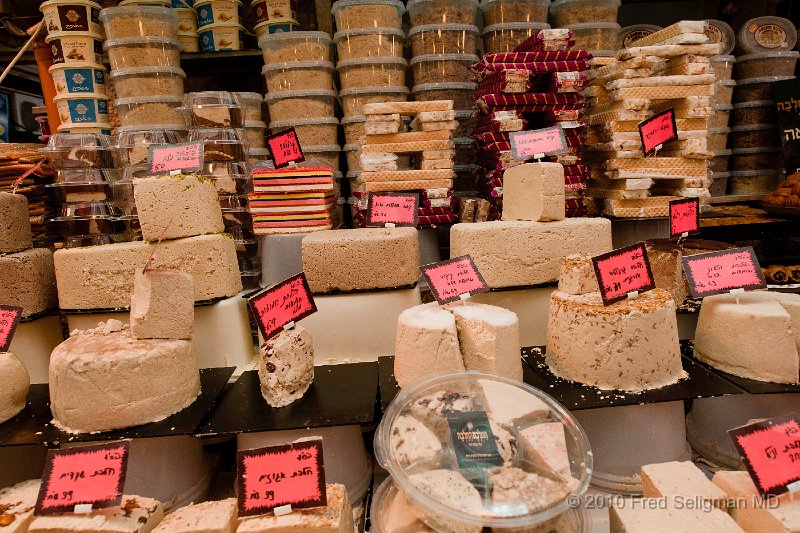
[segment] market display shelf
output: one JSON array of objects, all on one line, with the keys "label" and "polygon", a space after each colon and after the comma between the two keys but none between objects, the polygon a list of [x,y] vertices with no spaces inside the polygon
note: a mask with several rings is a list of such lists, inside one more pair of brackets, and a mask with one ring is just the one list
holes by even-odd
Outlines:
[{"label": "market display shelf", "polygon": [[758,195],[726,195],[708,198],[707,200],[710,205],[720,204],[724,204],[748,202],[752,202],[761,201],[764,197],[763,193]]},{"label": "market display shelf", "polygon": [[84,434],[72,434],[63,432],[51,424],[52,416],[50,409],[49,388],[47,384],[31,384],[26,407],[17,416],[0,425],[0,446],[35,444],[42,444],[55,446],[59,443],[70,442],[105,441],[133,438],[143,438],[186,435],[194,434],[198,427],[217,403],[218,397],[236,368],[228,368],[200,369],[201,394],[189,407],[159,422],[108,432]]}]

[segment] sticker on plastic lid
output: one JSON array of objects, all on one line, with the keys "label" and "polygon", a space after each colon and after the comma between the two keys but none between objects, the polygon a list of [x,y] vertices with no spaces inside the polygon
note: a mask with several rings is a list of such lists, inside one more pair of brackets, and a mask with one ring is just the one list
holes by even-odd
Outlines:
[{"label": "sticker on plastic lid", "polygon": [[123,441],[115,443],[95,445],[49,451],[34,514],[41,515],[68,512],[74,512],[77,506],[79,512],[88,505],[94,508],[103,508],[117,506],[121,503],[127,470],[130,442]]},{"label": "sticker on plastic lid", "polygon": [[418,222],[419,194],[411,193],[369,192],[368,196],[367,213],[367,227],[382,227],[387,225],[416,227]]},{"label": "sticker on plastic lid", "polygon": [[674,200],[669,202],[670,228],[670,237],[683,236],[699,233],[700,207],[699,197]]},{"label": "sticker on plastic lid", "polygon": [[268,136],[266,140],[266,145],[269,150],[276,169],[286,167],[293,163],[306,161],[296,132],[294,128],[290,128],[281,132]]},{"label": "sticker on plastic lid", "polygon": [[488,468],[494,466],[499,466],[503,464],[503,460],[498,450],[486,411],[448,412],[447,417],[453,447],[459,467],[465,470],[473,468]]},{"label": "sticker on plastic lid", "polygon": [[148,167],[151,174],[169,174],[174,171],[194,172],[199,171],[203,168],[203,144],[200,142],[187,142],[189,143],[158,145],[152,145],[148,147]]},{"label": "sticker on plastic lid", "polygon": [[237,487],[239,511],[239,516],[250,516],[262,514],[275,510],[277,516],[282,508],[297,509],[327,506],[322,440],[315,439],[290,444],[243,450],[237,452]]},{"label": "sticker on plastic lid", "polygon": [[12,339],[23,313],[23,307],[0,305],[0,352],[8,352]]},{"label": "sticker on plastic lid", "polygon": [[255,317],[260,330],[265,340],[283,331],[285,325],[299,320],[316,312],[317,310],[309,285],[304,273],[302,272],[274,286],[260,291],[248,299],[248,304]]},{"label": "sticker on plastic lid", "polygon": [[645,246],[642,242],[637,244],[615,250],[592,258],[594,268],[604,305],[609,305],[628,298],[631,293],[638,294],[655,288],[655,283]]},{"label": "sticker on plastic lid", "polygon": [[674,109],[668,109],[649,118],[638,125],[642,146],[642,150],[646,156],[652,155],[665,144],[678,139],[677,128]]},{"label": "sticker on plastic lid", "polygon": [[683,268],[687,278],[692,295],[696,297],[703,297],[718,294],[727,293],[734,289],[754,290],[766,288],[766,282],[753,248],[747,247],[682,257]]},{"label": "sticker on plastic lid", "polygon": [[563,130],[560,125],[536,130],[509,133],[513,159],[524,161],[531,159],[540,159],[547,155],[562,153],[568,151],[568,145]]},{"label": "sticker on plastic lid", "polygon": [[460,300],[463,294],[475,295],[489,290],[488,286],[478,270],[473,260],[468,254],[460,257],[427,265],[420,267],[421,272],[427,281],[437,301],[441,305]]},{"label": "sticker on plastic lid", "polygon": [[800,413],[793,413],[733,429],[728,432],[740,454],[747,469],[754,483],[762,495],[778,495],[792,490],[800,479]]}]

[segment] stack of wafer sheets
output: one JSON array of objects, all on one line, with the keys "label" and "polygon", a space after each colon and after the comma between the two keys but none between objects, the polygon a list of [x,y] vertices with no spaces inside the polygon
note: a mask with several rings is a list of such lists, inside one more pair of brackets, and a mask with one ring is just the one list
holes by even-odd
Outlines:
[{"label": "stack of wafer sheets", "polygon": [[27,197],[33,238],[36,246],[45,246],[54,242],[57,238],[53,233],[48,231],[46,220],[56,216],[58,204],[49,192],[45,184],[52,183],[54,171],[47,163],[45,158],[39,151],[43,146],[36,144],[0,143],[0,192],[15,192]]},{"label": "stack of wafer sheets", "polygon": [[489,220],[501,219],[503,176],[506,169],[525,162],[513,159],[510,140],[512,133],[540,129],[558,124],[563,128],[569,149],[567,153],[546,157],[548,161],[560,162],[565,168],[566,216],[580,216],[584,214],[582,193],[589,171],[581,162],[581,150],[586,141],[585,124],[582,119],[585,103],[581,93],[587,81],[586,74],[591,56],[587,51],[571,49],[574,41],[568,29],[541,30],[521,44],[514,52],[485,55],[473,68],[478,85],[475,93],[476,107],[480,116],[473,135],[479,146],[480,175],[478,181],[478,193],[490,203]]},{"label": "stack of wafer sheets", "polygon": [[[601,202],[604,213],[610,216],[629,217],[650,217],[667,216],[669,201],[678,197],[710,198],[708,160],[714,156],[708,145],[708,120],[713,112],[713,99],[716,80],[708,58],[719,53],[720,44],[708,44],[706,21],[682,21],[633,42],[630,48],[619,51],[613,61],[588,71],[588,86],[583,93],[587,102],[586,121],[588,128],[584,159],[591,172],[586,195]],[[638,125],[653,115],[674,108],[678,139],[665,145],[652,156],[644,157]]]}]

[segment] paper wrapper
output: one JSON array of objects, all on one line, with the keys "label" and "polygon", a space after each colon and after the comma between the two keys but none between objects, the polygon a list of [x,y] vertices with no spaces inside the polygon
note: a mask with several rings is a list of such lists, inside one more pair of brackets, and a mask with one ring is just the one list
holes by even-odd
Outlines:
[{"label": "paper wrapper", "polygon": [[518,45],[514,52],[532,52],[555,51],[562,51],[571,50],[575,44],[574,35],[567,29],[558,29],[554,30],[542,30],[533,35]]}]

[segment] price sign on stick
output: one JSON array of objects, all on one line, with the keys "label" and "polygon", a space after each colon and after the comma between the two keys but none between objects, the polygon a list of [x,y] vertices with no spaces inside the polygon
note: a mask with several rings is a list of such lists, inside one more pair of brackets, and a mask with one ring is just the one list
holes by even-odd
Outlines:
[{"label": "price sign on stick", "polygon": [[0,305],[0,352],[8,352],[14,334],[23,312],[23,308],[19,307]]},{"label": "price sign on stick", "polygon": [[729,292],[736,289],[752,290],[766,288],[766,281],[754,251],[752,247],[741,248],[682,257],[683,268],[687,278],[692,295],[696,297],[702,297]]},{"label": "price sign on stick", "polygon": [[527,131],[510,133],[510,139],[512,154],[513,158],[517,160],[540,159],[547,155],[562,153],[568,150],[567,142],[561,125],[542,129]]},{"label": "price sign on stick", "polygon": [[238,451],[237,457],[237,487],[239,511],[239,516],[249,516],[263,514],[282,507],[303,508],[323,507],[327,505],[322,439],[314,439],[290,444]]},{"label": "price sign on stick", "polygon": [[740,454],[746,467],[761,495],[778,495],[787,491],[796,492],[800,489],[798,485],[800,481],[800,413],[794,413],[730,430],[728,432]]},{"label": "price sign on stick", "polygon": [[625,299],[631,295],[654,289],[655,285],[654,279],[644,243],[639,243],[634,245],[623,248],[592,258],[594,268],[604,305],[609,305]]},{"label": "price sign on stick", "polygon": [[168,174],[174,171],[182,171],[191,172],[200,171],[203,166],[203,144],[200,142],[191,142],[187,143],[163,145],[151,145],[148,149],[148,167],[151,174]]},{"label": "price sign on stick", "polygon": [[695,234],[699,233],[699,224],[700,205],[699,198],[696,197],[669,201],[670,227],[670,237],[684,236],[690,234]]},{"label": "price sign on stick", "polygon": [[264,289],[248,299],[248,304],[256,319],[265,341],[278,333],[288,324],[310,315],[317,311],[313,297],[305,275],[301,273],[286,280],[272,287]]},{"label": "price sign on stick", "polygon": [[270,152],[275,168],[283,168],[291,164],[306,161],[296,132],[294,128],[293,128],[268,136],[266,140],[266,145]]},{"label": "price sign on stick", "polygon": [[383,192],[377,193],[369,192],[368,197],[367,226],[372,227],[381,227],[391,224],[398,226],[405,226],[416,227],[418,222],[419,195],[412,193],[397,193]]},{"label": "price sign on stick", "polygon": [[460,257],[419,267],[421,271],[427,281],[438,303],[442,305],[459,300],[463,295],[470,296],[488,291],[488,286],[478,270],[471,256],[466,255]]},{"label": "price sign on stick", "polygon": [[642,150],[646,156],[653,155],[663,145],[667,143],[678,139],[678,133],[675,117],[675,113],[674,109],[670,109],[661,113],[655,115],[640,123],[638,127],[642,144]]},{"label": "price sign on stick", "polygon": [[67,512],[86,510],[116,506],[121,502],[128,463],[129,441],[105,444],[49,451],[34,514],[40,515]]}]

